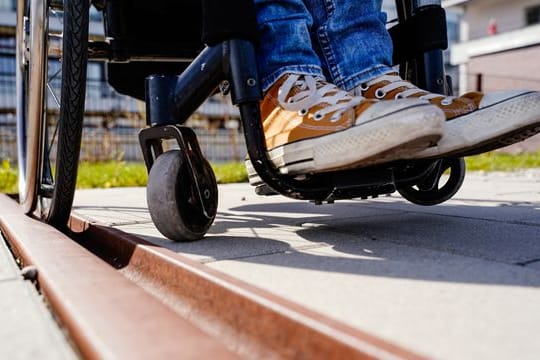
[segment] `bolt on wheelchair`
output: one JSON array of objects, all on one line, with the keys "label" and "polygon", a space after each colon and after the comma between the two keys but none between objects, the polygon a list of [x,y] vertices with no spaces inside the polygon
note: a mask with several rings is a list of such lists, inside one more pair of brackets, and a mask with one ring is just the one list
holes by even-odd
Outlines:
[{"label": "bolt on wheelchair", "polygon": [[[419,205],[435,205],[450,199],[462,185],[465,173],[464,160],[459,158],[407,161],[399,161],[371,167],[292,176],[279,173],[267,158],[259,106],[262,97],[253,44],[256,25],[252,0],[225,2],[216,0],[184,0],[157,0],[150,5],[146,1],[126,0],[17,0],[17,46],[16,53],[19,198],[26,213],[38,212],[45,221],[59,228],[65,228],[71,209],[74,195],[83,124],[87,61],[106,61],[108,82],[119,92],[146,101],[148,127],[140,131],[139,139],[149,175],[147,199],[151,217],[160,232],[171,240],[184,241],[200,239],[206,234],[217,213],[218,189],[212,169],[200,150],[194,130],[183,125],[192,113],[210,96],[217,91],[228,93],[239,110],[249,158],[262,182],[255,190],[260,195],[279,194],[320,204],[342,199],[375,197],[397,191],[406,199]],[[447,46],[445,13],[437,0],[396,0],[398,23],[390,30],[394,43],[394,61],[399,67],[402,76],[428,91],[451,95],[451,80],[444,75],[442,52]],[[94,6],[103,12],[106,41],[89,41],[89,6]],[[165,152],[163,143],[166,139],[176,141],[178,149]]]}]

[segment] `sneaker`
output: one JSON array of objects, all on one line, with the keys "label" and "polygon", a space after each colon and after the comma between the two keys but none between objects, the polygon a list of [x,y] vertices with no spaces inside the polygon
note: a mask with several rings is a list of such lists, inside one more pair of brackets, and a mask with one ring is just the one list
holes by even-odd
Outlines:
[{"label": "sneaker", "polygon": [[427,92],[404,80],[394,72],[376,78],[356,88],[354,94],[361,95],[371,99],[391,99],[414,98],[424,99],[439,107],[446,115],[444,135],[437,145],[412,155],[408,158],[432,158],[450,156],[469,156],[489,151],[521,141],[540,132],[540,92],[517,90],[519,91],[501,91],[484,94],[479,92],[471,92],[459,97],[452,97]]},{"label": "sneaker", "polygon": [[[436,107],[423,100],[405,100],[398,102],[383,102],[365,99],[359,96],[353,96],[320,78],[305,75],[287,74],[279,79],[266,93],[261,104],[261,113],[268,157],[281,174],[302,174],[365,166],[400,159],[412,152],[418,151],[434,144],[440,139],[444,122],[444,114]],[[252,166],[247,164],[252,177],[256,175]]]}]

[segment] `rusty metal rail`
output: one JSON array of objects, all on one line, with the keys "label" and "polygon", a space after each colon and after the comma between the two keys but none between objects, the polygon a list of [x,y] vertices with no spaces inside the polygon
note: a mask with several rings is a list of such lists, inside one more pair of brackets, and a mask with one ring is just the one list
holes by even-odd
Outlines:
[{"label": "rusty metal rail", "polygon": [[73,232],[69,237],[36,220],[24,215],[18,205],[6,196],[0,194],[0,229],[24,265],[34,265],[38,270],[37,283],[60,322],[67,330],[76,347],[85,358],[232,358],[236,357],[253,358],[344,359],[368,358],[391,359],[419,359],[418,355],[392,344],[214,270],[185,257],[115,229],[97,224],[89,224],[80,218],[72,216],[70,226]]}]

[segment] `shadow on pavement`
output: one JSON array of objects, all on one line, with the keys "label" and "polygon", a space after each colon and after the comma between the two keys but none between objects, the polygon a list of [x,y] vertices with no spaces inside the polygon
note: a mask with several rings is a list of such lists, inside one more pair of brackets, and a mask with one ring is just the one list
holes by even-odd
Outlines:
[{"label": "shadow on pavement", "polygon": [[[144,236],[150,241],[174,251],[194,255],[201,261],[231,260],[285,267],[363,275],[434,281],[540,287],[540,267],[528,267],[540,261],[540,202],[496,202],[482,201],[481,205],[455,204],[425,208],[388,198],[382,202],[362,201],[317,207],[305,202],[293,202],[243,205],[218,214],[216,222],[205,239],[190,243],[176,243],[162,238]],[[305,217],[290,216],[292,214],[310,214]]]}]

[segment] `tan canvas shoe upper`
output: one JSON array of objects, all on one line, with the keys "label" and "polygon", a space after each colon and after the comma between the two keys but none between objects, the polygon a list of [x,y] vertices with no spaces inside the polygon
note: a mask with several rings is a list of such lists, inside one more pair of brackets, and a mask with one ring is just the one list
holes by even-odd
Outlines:
[{"label": "tan canvas shoe upper", "polygon": [[375,101],[362,99],[351,95],[333,85],[311,76],[306,76],[291,74],[282,77],[271,87],[265,95],[261,105],[261,112],[267,148],[269,150],[285,144],[321,136],[348,129],[355,124],[359,115],[372,105]]},{"label": "tan canvas shoe upper", "polygon": [[442,109],[448,121],[461,115],[467,114],[479,109],[484,94],[477,92],[471,92],[459,97],[454,97],[431,93],[417,87],[409,82],[404,80],[396,73],[390,73],[376,78],[363,84],[356,89],[356,93],[371,99],[383,99],[387,100],[405,98],[417,98],[427,100]]}]

